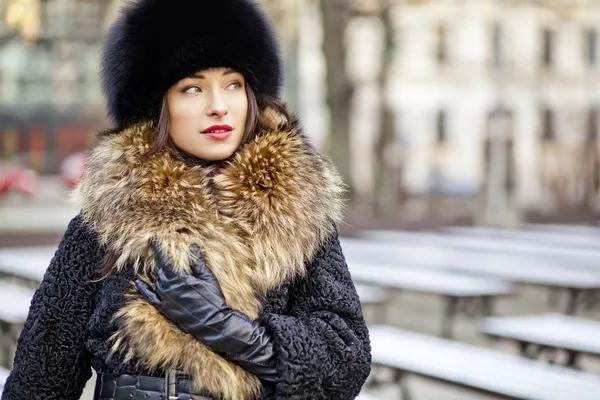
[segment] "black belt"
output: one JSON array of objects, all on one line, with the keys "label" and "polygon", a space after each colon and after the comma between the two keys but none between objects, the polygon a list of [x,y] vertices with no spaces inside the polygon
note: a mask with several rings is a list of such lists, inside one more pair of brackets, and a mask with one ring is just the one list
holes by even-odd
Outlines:
[{"label": "black belt", "polygon": [[99,374],[97,378],[95,390],[94,400],[207,400],[216,400],[212,398],[198,393],[192,389],[192,380],[187,376],[181,374],[174,370],[170,370],[165,377],[156,377],[122,374],[124,375],[117,375]]}]

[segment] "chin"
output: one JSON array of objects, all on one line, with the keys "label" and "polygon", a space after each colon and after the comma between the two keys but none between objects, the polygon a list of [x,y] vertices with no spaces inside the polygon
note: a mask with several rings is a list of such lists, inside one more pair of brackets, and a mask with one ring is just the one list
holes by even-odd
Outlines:
[{"label": "chin", "polygon": [[231,149],[233,150],[225,150],[209,152],[204,152],[200,154],[193,154],[197,157],[202,159],[206,161],[217,161],[226,159],[232,155],[234,153],[235,149]]}]

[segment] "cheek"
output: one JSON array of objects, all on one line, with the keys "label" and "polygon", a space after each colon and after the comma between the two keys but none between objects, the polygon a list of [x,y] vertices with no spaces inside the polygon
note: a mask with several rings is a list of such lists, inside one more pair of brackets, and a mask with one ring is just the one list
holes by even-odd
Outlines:
[{"label": "cheek", "polygon": [[178,102],[169,107],[169,112],[172,124],[184,124],[185,122],[190,120],[190,117],[196,117],[199,113],[199,109],[198,105],[197,105],[190,101],[191,102]]},{"label": "cheek", "polygon": [[197,122],[200,113],[198,104],[192,101],[177,101],[169,105],[170,129],[170,135],[174,142],[180,146],[196,133],[199,126]]}]

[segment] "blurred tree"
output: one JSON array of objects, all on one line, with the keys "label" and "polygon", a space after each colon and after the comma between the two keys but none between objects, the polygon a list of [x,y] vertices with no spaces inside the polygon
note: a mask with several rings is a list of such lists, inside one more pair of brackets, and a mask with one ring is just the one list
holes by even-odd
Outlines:
[{"label": "blurred tree", "polygon": [[299,61],[298,56],[299,36],[300,0],[260,0],[274,24],[282,45],[285,71],[284,91],[283,96],[291,110],[295,111],[298,107],[298,90],[299,74],[298,65]]},{"label": "blurred tree", "polygon": [[377,81],[379,95],[378,110],[378,134],[374,144],[373,191],[370,197],[370,205],[373,212],[377,214],[383,214],[393,211],[400,203],[403,191],[402,182],[402,156],[395,132],[395,113],[388,99],[388,90],[392,83],[392,71],[393,57],[395,52],[393,10],[397,0],[353,0],[351,4],[351,15],[357,17],[376,18],[380,20],[382,29],[382,43]]},{"label": "blurred tree", "polygon": [[346,49],[345,36],[350,16],[350,6],[351,0],[321,0],[320,4],[324,34],[322,47],[326,60],[326,88],[327,94],[326,101],[330,112],[328,146],[328,151],[333,161],[336,165],[348,188],[348,197],[353,198],[353,185],[351,171],[351,151],[350,114],[354,88],[346,70]]},{"label": "blurred tree", "polygon": [[588,114],[587,127],[586,125],[587,132],[586,139],[583,145],[583,155],[582,159],[584,166],[583,176],[584,178],[584,188],[583,199],[586,207],[592,210],[598,210],[600,206],[600,139],[598,123],[599,115],[600,114],[597,108],[593,107]]},{"label": "blurred tree", "polygon": [[384,0],[381,10],[380,16],[383,28],[383,43],[381,55],[381,65],[379,77],[379,91],[380,95],[379,112],[379,135],[375,145],[375,155],[374,176],[375,180],[374,189],[373,208],[376,213],[383,213],[391,211],[398,206],[402,189],[400,165],[401,161],[395,134],[395,115],[387,99],[387,89],[392,85],[390,81],[394,50],[394,35],[392,15],[393,0]]},{"label": "blurred tree", "polygon": [[[600,208],[598,186],[600,170],[598,136],[598,112],[596,103],[591,103],[588,110],[581,110],[574,112],[564,109],[553,111],[545,109],[541,115],[541,130],[539,150],[540,158],[540,179],[542,187],[550,201],[552,211],[558,214],[575,210],[586,212]],[[597,33],[583,16],[596,0],[528,0],[533,5],[539,9],[549,11],[562,23],[583,22],[582,29],[583,58],[587,68],[585,79],[592,83],[597,77],[593,71],[597,65]],[[558,74],[551,69],[556,63],[556,29],[546,28],[543,32],[543,41],[542,62],[547,72]],[[595,88],[591,85],[585,85],[586,99],[594,99]],[[581,139],[576,143],[570,139],[578,135]],[[560,119],[561,124],[556,123]]]}]

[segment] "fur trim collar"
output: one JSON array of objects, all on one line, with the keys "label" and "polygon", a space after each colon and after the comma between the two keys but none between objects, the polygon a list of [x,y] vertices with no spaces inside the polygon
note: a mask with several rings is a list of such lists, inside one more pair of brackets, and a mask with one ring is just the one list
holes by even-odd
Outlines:
[{"label": "fur trim collar", "polygon": [[[75,192],[76,202],[81,206],[83,218],[98,233],[101,243],[120,254],[115,266],[117,270],[133,269],[135,274],[152,280],[155,268],[149,243],[155,238],[181,269],[189,265],[189,247],[193,242],[199,245],[211,269],[219,281],[229,305],[256,319],[260,313],[261,301],[270,290],[304,273],[305,263],[310,260],[340,220],[342,211],[342,185],[339,176],[328,160],[317,153],[307,142],[295,121],[285,121],[269,110],[264,115],[272,127],[272,131],[264,132],[240,150],[214,178],[206,168],[188,166],[167,149],[149,159],[143,156],[152,146],[155,135],[152,124],[142,123],[102,138],[92,151],[84,177]],[[181,332],[131,288],[127,303],[116,315],[118,326],[113,349],[124,353],[126,360],[136,359],[150,370],[179,367],[192,376],[198,385],[225,399],[242,399],[255,397],[260,389],[257,378],[218,356],[192,337]]]}]

